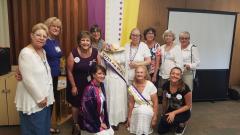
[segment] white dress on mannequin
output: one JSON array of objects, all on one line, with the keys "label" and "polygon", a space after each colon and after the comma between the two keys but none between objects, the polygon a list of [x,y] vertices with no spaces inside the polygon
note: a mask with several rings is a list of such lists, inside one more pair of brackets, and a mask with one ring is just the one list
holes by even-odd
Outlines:
[{"label": "white dress on mannequin", "polygon": [[[121,122],[125,122],[127,118],[127,88],[126,84],[122,78],[108,65],[106,63],[107,74],[105,78],[105,85],[107,101],[107,106],[109,118],[109,121],[110,125],[115,126],[116,126]],[[125,52],[121,51],[122,52],[116,52],[109,54],[116,62],[120,64],[123,69],[125,68]]]}]

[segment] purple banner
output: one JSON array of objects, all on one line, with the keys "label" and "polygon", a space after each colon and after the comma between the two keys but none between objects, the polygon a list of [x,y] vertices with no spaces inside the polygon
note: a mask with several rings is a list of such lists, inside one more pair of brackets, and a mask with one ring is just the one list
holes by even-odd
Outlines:
[{"label": "purple banner", "polygon": [[88,20],[89,30],[92,25],[97,24],[101,29],[102,34],[102,38],[105,39],[105,0],[86,0],[88,1],[87,6],[88,4]]}]

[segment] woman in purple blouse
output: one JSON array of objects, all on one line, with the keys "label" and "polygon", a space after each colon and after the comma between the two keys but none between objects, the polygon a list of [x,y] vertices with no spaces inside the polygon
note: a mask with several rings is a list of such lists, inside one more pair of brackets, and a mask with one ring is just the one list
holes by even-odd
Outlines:
[{"label": "woman in purple blouse", "polygon": [[90,83],[84,90],[82,98],[80,111],[81,119],[80,123],[83,130],[82,129],[82,134],[88,134],[84,132],[93,133],[94,133],[98,135],[113,135],[114,133],[109,123],[108,113],[107,109],[105,88],[104,87],[103,82],[105,78],[106,73],[106,69],[102,66],[101,65],[97,65],[92,69],[91,74],[92,78],[93,78]]}]

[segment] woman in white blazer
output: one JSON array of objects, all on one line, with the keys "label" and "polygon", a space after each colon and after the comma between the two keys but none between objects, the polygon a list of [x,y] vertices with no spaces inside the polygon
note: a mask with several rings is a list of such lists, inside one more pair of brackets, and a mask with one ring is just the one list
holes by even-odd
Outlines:
[{"label": "woman in white blazer", "polygon": [[20,116],[21,134],[24,135],[49,135],[50,125],[50,105],[52,105],[54,101],[52,81],[50,68],[46,58],[46,54],[43,48],[48,35],[48,30],[47,26],[42,23],[38,23],[32,27],[31,38],[31,43],[21,50],[19,57],[19,69],[22,76],[22,80],[18,82],[17,87],[15,100],[16,106]]},{"label": "woman in white blazer", "polygon": [[198,47],[190,43],[190,33],[186,31],[184,31],[179,34],[179,38],[181,49],[182,54],[183,58],[183,63],[184,67],[183,74],[183,81],[189,86],[190,90],[193,90],[193,81],[195,74],[196,70],[200,63],[200,58],[199,54]]}]

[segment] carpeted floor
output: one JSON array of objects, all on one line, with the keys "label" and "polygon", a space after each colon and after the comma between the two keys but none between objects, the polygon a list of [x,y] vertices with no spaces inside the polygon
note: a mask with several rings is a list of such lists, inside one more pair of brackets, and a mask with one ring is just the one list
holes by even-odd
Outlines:
[{"label": "carpeted floor", "polygon": [[[232,101],[227,101],[205,102],[193,102],[192,116],[187,127],[185,131],[185,135],[240,135],[240,101]],[[20,130],[19,126],[1,126],[0,129],[0,135],[20,135]],[[61,130],[61,135],[71,135],[71,120],[67,121],[67,122],[60,126]],[[126,129],[124,125],[120,125],[120,126],[119,130],[114,133],[117,135],[131,135]],[[174,131],[170,133],[164,135],[174,135]],[[156,131],[151,135],[157,135]]]}]

